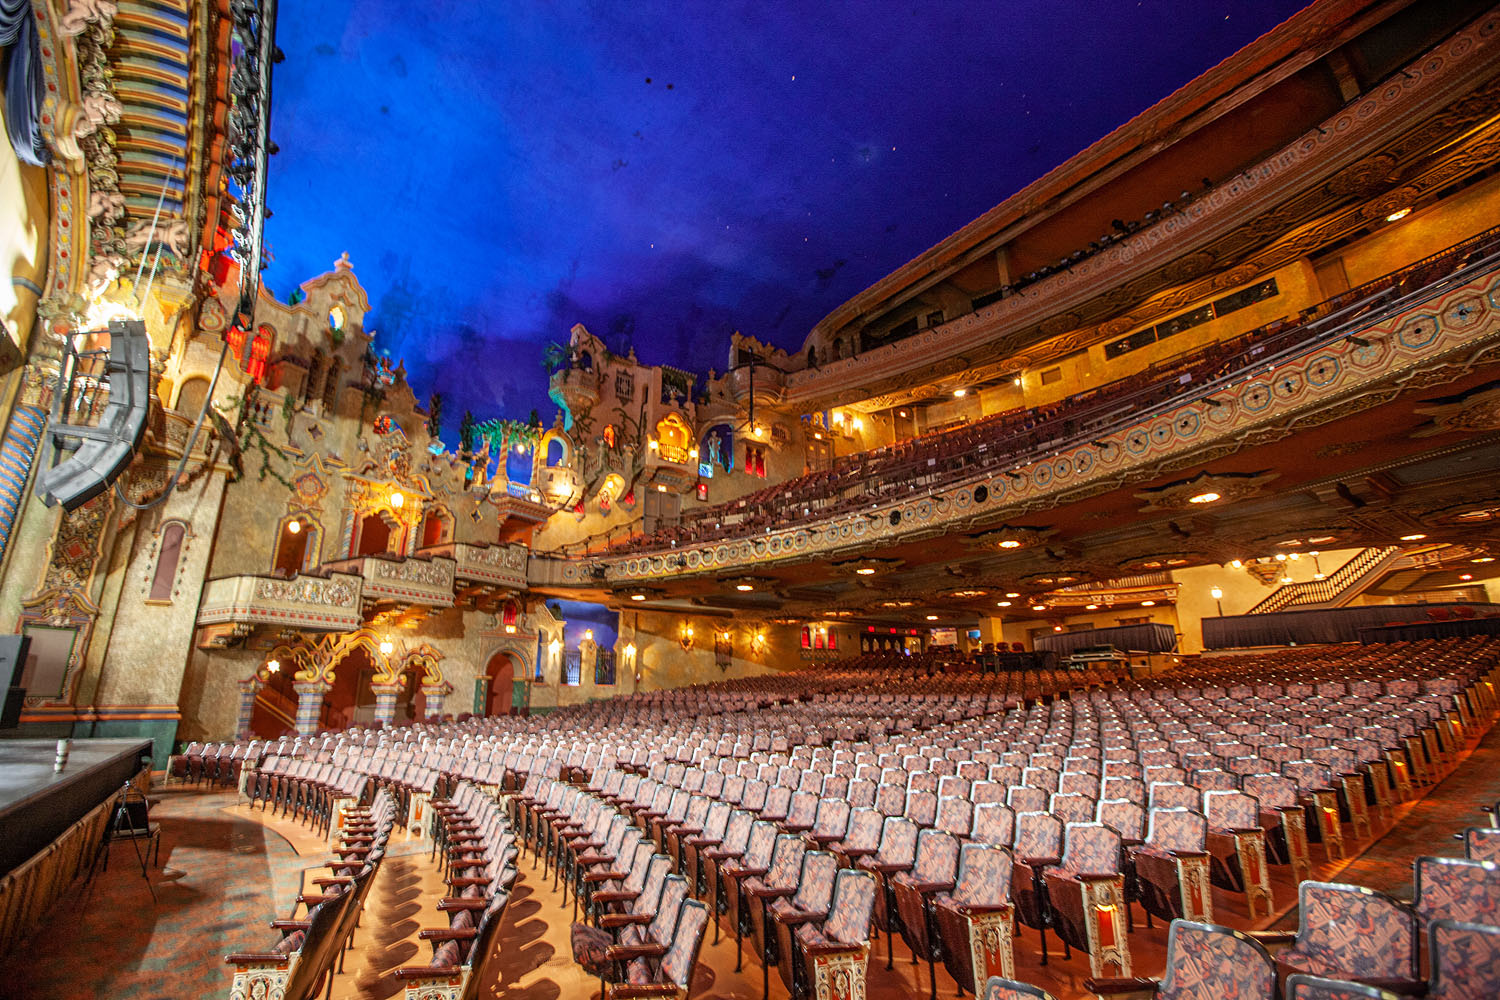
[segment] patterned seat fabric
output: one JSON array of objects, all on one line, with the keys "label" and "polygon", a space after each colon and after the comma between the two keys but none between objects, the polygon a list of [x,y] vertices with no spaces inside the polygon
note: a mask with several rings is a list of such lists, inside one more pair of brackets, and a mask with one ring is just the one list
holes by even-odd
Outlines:
[{"label": "patterned seat fabric", "polygon": [[1488,828],[1470,828],[1465,831],[1465,844],[1467,857],[1472,860],[1490,861],[1500,863],[1500,829]]},{"label": "patterned seat fabric", "polygon": [[1454,858],[1418,857],[1414,863],[1416,892],[1415,907],[1418,919],[1424,928],[1431,920],[1449,919],[1471,921],[1494,925],[1500,922],[1500,866],[1493,862]]},{"label": "patterned seat fabric", "polygon": [[1038,987],[997,976],[987,979],[979,1000],[1056,1000],[1051,994]]},{"label": "patterned seat fabric", "polygon": [[1273,1000],[1276,994],[1276,976],[1272,962],[1262,947],[1243,933],[1221,926],[1174,919],[1169,933],[1166,976],[1156,996],[1161,1000]]},{"label": "patterned seat fabric", "polygon": [[1417,944],[1415,924],[1410,909],[1387,895],[1362,887],[1342,884],[1304,881],[1299,888],[1299,928],[1294,945],[1276,956],[1278,962],[1292,970],[1326,977],[1410,979],[1416,976]]},{"label": "patterned seat fabric", "polygon": [[1432,970],[1427,994],[1428,1000],[1489,1000],[1500,995],[1500,928],[1486,924],[1441,919],[1433,921],[1428,930]]},{"label": "patterned seat fabric", "polygon": [[915,955],[933,962],[939,956],[938,940],[929,901],[935,893],[950,890],[956,882],[959,850],[958,840],[950,833],[936,829],[921,831],[912,871],[896,874],[892,882],[903,937]]},{"label": "patterned seat fabric", "polygon": [[[945,964],[955,981],[969,989],[976,989],[976,971],[980,980],[993,973],[1007,971],[999,968],[974,968],[970,916],[976,912],[1008,911],[1013,864],[1009,850],[980,843],[969,843],[961,849],[957,881],[951,893],[940,893],[932,900]],[[1010,920],[1007,912],[1002,921],[1001,932],[1006,934],[1004,945],[1008,957]],[[993,942],[998,948],[1002,942]]]}]

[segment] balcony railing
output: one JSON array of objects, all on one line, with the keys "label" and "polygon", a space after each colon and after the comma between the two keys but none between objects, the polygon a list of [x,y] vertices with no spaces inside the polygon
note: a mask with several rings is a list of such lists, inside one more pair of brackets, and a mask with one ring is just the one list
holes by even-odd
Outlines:
[{"label": "balcony railing", "polygon": [[344,631],[359,627],[362,621],[361,606],[362,581],[358,575],[332,572],[328,577],[300,575],[287,579],[250,575],[227,577],[206,581],[197,621],[200,626],[229,623],[246,624],[285,625],[307,630]]},{"label": "balcony railing", "polygon": [[455,560],[449,556],[438,556],[431,558],[411,558],[371,555],[324,564],[320,569],[356,573],[362,580],[361,597],[366,602],[388,601],[403,604],[417,604],[435,607],[450,607],[454,604]]},{"label": "balcony railing", "polygon": [[520,544],[500,545],[483,545],[451,542],[421,549],[422,556],[451,558],[455,564],[455,577],[459,579],[491,584],[519,590],[526,587],[528,552],[526,546]]}]

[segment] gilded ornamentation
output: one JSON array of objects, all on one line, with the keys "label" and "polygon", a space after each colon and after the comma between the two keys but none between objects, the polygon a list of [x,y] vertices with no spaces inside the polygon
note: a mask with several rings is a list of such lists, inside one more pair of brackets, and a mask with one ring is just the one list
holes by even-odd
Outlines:
[{"label": "gilded ornamentation", "polygon": [[1002,911],[969,917],[969,940],[971,952],[971,967],[977,980],[972,986],[976,996],[980,996],[985,980],[992,976],[1014,978],[1013,932],[1014,910],[1008,907]]},{"label": "gilded ornamentation", "polygon": [[341,580],[324,580],[313,578],[299,577],[291,580],[262,579],[257,582],[256,597],[266,600],[315,604],[339,607],[351,607],[358,598],[357,591]]},{"label": "gilded ornamentation", "polygon": [[436,587],[453,587],[453,565],[450,561],[433,562],[411,559],[396,561],[377,559],[374,563],[374,575],[382,579],[423,584]]},{"label": "gilded ornamentation", "polygon": [[1397,164],[1396,157],[1386,153],[1381,153],[1366,158],[1348,166],[1329,179],[1324,186],[1326,191],[1335,197],[1368,197],[1385,188],[1394,177]]}]

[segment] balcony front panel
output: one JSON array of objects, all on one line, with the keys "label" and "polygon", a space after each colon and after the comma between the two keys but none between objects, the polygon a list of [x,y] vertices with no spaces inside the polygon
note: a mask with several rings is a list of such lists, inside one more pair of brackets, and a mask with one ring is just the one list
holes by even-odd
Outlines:
[{"label": "balcony front panel", "polygon": [[444,608],[453,606],[456,571],[456,561],[451,557],[439,556],[428,559],[415,558],[393,559],[371,556],[362,559],[363,598],[372,602],[387,601]]},{"label": "balcony front panel", "polygon": [[289,579],[247,575],[210,580],[205,585],[197,622],[199,626],[230,623],[292,626],[301,629],[329,631],[345,631],[359,627],[362,622],[360,576],[335,572],[327,577],[297,575]]}]

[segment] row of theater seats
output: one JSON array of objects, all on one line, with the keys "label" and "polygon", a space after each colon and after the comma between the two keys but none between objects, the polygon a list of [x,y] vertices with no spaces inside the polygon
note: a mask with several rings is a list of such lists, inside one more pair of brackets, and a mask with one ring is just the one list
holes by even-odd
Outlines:
[{"label": "row of theater seats", "polygon": [[375,877],[385,857],[388,840],[396,821],[395,802],[382,790],[365,809],[349,809],[339,845],[333,851],[338,857],[324,865],[334,874],[312,880],[320,892],[299,894],[287,919],[273,920],[270,925],[281,933],[281,938],[265,951],[230,954],[225,961],[234,968],[230,996],[242,997],[312,998],[327,984],[330,995],[336,963],[341,970],[343,954],[352,945],[355,927]]},{"label": "row of theater seats", "polygon": [[1303,342],[1323,342],[1346,328],[1356,334],[1369,315],[1484,258],[1500,246],[1500,232],[1491,230],[1463,242],[1438,255],[1335,296],[1292,317],[1282,318],[1228,341],[1216,343],[1052,405],[993,414],[959,428],[930,433],[896,444],[837,459],[832,469],[807,473],[725,504],[696,512],[690,521],[609,545],[610,552],[632,552],[755,534],[815,514],[829,517],[919,489],[935,487],[981,468],[1011,469],[1037,452],[1057,447],[1084,434],[1098,434],[1120,416],[1129,416],[1218,378],[1263,366],[1271,358]]},{"label": "row of theater seats", "polygon": [[[1020,923],[1086,952],[1096,976],[1108,965],[1128,974],[1132,903],[1159,917],[1212,919],[1211,885],[1246,894],[1250,913],[1272,906],[1266,865],[1288,865],[1297,879],[1310,868],[1304,834],[1335,858],[1414,788],[1445,773],[1468,731],[1493,714],[1497,642],[1478,638],[1205,661],[1165,677],[1061,693],[1077,675],[1042,671],[1016,678],[863,667],[677,692],[557,713],[542,720],[489,719],[308,741],[293,788],[329,767],[377,778],[391,789],[407,778],[428,795],[461,779],[521,791],[541,809],[609,807],[647,834],[697,894],[735,915],[736,934],[750,934],[763,959],[777,947],[762,910],[782,890],[793,889],[807,854],[831,854],[839,870],[866,871],[876,882],[873,923],[890,938],[899,933],[934,969],[938,957],[967,990],[1007,962],[1009,938],[990,933],[978,966],[969,947],[975,920],[1013,909]],[[545,815],[518,813],[526,839],[542,843],[543,865],[561,865],[575,887],[580,869]],[[628,832],[597,810],[586,828],[613,850]],[[282,809],[325,814],[316,794],[269,792]],[[958,916],[943,917],[945,891]]]}]

